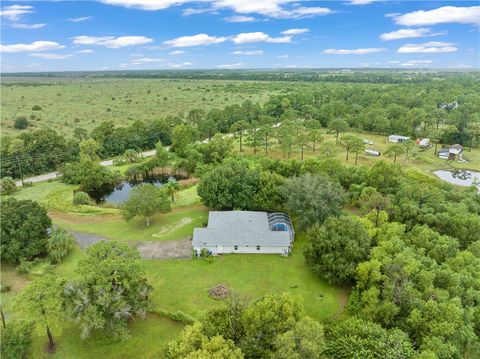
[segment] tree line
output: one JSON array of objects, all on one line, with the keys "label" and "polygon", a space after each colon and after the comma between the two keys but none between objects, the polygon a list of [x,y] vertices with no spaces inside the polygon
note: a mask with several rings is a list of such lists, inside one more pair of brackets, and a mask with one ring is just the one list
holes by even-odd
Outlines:
[{"label": "tree line", "polygon": [[[256,148],[268,143],[269,134],[267,130],[255,131],[261,127],[267,127],[280,122],[301,123],[305,126],[329,128],[336,132],[335,127],[342,126],[354,130],[367,131],[384,135],[394,133],[415,137],[429,137],[434,144],[460,144],[471,147],[477,145],[480,139],[480,89],[477,81],[473,80],[470,75],[438,74],[439,79],[420,82],[406,81],[400,84],[355,82],[310,83],[294,91],[287,88],[281,95],[272,95],[265,104],[255,104],[250,101],[207,111],[196,109],[148,122],[137,120],[127,127],[117,127],[113,121],[104,121],[89,133],[84,129],[76,127],[73,138],[67,139],[51,129],[27,130],[15,136],[3,136],[1,147],[1,177],[9,176],[15,178],[43,173],[57,169],[61,165],[79,156],[79,141],[94,138],[100,145],[99,157],[104,158],[122,155],[129,149],[140,151],[154,148],[159,141],[165,146],[172,145],[172,150],[181,154],[187,144],[212,138],[214,134],[233,132],[241,135],[253,131],[256,138],[249,138]],[[292,140],[286,133],[280,135],[283,150],[288,153]],[[458,107],[452,108],[441,105],[458,101]],[[367,76],[380,76],[372,73]]]}]

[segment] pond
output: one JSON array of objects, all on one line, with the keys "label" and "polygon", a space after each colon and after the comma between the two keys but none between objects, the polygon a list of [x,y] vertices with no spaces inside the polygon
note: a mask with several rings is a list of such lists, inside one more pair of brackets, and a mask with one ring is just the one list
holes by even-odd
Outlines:
[{"label": "pond", "polygon": [[455,185],[464,186],[470,186],[474,185],[480,190],[480,172],[460,169],[454,170],[438,170],[433,172],[436,176],[445,181]]},{"label": "pond", "polygon": [[176,180],[185,179],[185,176],[171,175],[159,175],[140,180],[125,180],[119,183],[106,186],[99,190],[88,194],[98,203],[107,203],[120,204],[127,200],[129,194],[132,189],[142,184],[147,183],[152,184],[157,187],[160,187],[164,184],[170,180]]}]

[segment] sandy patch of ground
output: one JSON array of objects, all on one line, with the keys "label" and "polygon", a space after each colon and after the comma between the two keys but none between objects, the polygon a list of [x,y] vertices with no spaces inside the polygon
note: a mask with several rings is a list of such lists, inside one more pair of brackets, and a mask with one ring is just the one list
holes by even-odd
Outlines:
[{"label": "sandy patch of ground", "polygon": [[192,222],[192,218],[188,217],[184,217],[177,223],[173,225],[163,227],[160,231],[152,235],[154,237],[160,237],[169,232],[173,231],[182,227]]}]

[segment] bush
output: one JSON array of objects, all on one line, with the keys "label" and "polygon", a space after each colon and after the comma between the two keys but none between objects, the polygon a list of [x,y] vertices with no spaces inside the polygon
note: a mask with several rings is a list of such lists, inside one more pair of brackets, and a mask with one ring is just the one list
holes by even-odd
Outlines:
[{"label": "bush", "polygon": [[157,314],[168,318],[178,322],[180,322],[184,324],[192,324],[197,320],[191,316],[181,311],[170,312],[170,311],[160,309],[155,311]]},{"label": "bush", "polygon": [[32,111],[38,111],[42,110],[42,107],[38,105],[34,105],[32,108]]},{"label": "bush", "polygon": [[0,293],[7,293],[11,291],[11,287],[8,285],[0,285]]},{"label": "bush", "polygon": [[0,194],[4,194],[8,195],[12,193],[16,190],[16,184],[12,177],[5,177],[0,180]]},{"label": "bush", "polygon": [[29,122],[26,117],[18,117],[15,121],[13,127],[16,129],[21,130],[25,129],[29,126]]},{"label": "bush", "polygon": [[78,191],[74,193],[73,198],[73,204],[76,205],[88,205],[91,203],[91,199],[88,194],[82,191]]},{"label": "bush", "polygon": [[0,355],[2,359],[20,359],[25,357],[25,354],[29,344],[30,344],[30,335],[32,328],[31,324],[21,321],[23,322],[11,322],[2,332],[2,338],[0,348]]},{"label": "bush", "polygon": [[126,164],[128,162],[123,158],[117,158],[113,160],[113,165],[116,166],[121,166]]},{"label": "bush", "polygon": [[52,263],[60,263],[76,243],[72,235],[63,229],[59,228],[54,228],[51,232],[49,237],[47,241],[47,250]]},{"label": "bush", "polygon": [[16,269],[19,275],[25,275],[29,274],[33,267],[35,263],[35,262],[22,259]]}]

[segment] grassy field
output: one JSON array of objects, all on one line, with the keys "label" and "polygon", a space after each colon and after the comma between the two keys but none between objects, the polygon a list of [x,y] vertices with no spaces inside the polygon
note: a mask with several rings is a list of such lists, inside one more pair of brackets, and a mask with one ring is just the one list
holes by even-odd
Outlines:
[{"label": "grassy field", "polygon": [[[470,151],[465,147],[463,156],[468,162],[448,162],[435,155],[433,147],[423,150],[416,146],[417,159],[413,160],[409,157],[406,161],[404,155],[397,157],[397,163],[405,168],[418,169],[433,176],[432,171],[440,169],[449,169],[453,168],[464,169],[468,169],[480,171],[480,149],[475,148]],[[324,148],[328,146],[329,150],[333,152],[330,156],[339,160],[346,165],[355,165],[355,153],[350,153],[348,162],[346,159],[346,152],[341,143],[335,144],[335,134],[329,133],[327,129],[322,129],[324,136],[324,140],[322,144],[317,144],[315,153],[311,146],[304,148],[304,159],[320,157],[325,158],[326,156]],[[372,149],[378,151],[382,154],[380,157],[376,157],[368,156],[363,153],[359,154],[358,159],[358,165],[372,166],[377,162],[383,160],[393,164],[393,160],[383,155],[388,148],[391,144],[387,142],[387,136],[384,136],[370,133],[354,132],[340,133],[340,137],[345,134],[354,135],[366,140],[372,141],[374,145],[366,145],[365,149]],[[278,148],[277,143],[273,139],[268,156],[274,158],[283,159],[283,152]],[[299,160],[301,156],[300,148],[294,147],[290,158]],[[245,146],[243,146],[245,154],[253,155],[253,149]],[[264,147],[258,147],[257,156],[265,156]],[[239,152],[239,142],[237,139],[234,144],[236,152]],[[439,144],[438,149],[442,148]]]},{"label": "grassy field", "polygon": [[60,359],[67,358],[83,359],[98,358],[111,359],[148,358],[161,358],[164,344],[170,340],[176,337],[183,327],[183,325],[166,318],[160,317],[154,314],[149,314],[145,320],[137,320],[130,325],[132,337],[125,341],[119,341],[109,338],[102,334],[93,336],[87,340],[81,341],[78,329],[71,327],[66,327],[60,336],[56,337],[57,341],[57,348],[55,354],[47,354],[44,350],[46,340],[46,336],[40,336],[35,332],[32,336],[32,343],[27,354],[26,358],[56,358]]},{"label": "grassy field", "polygon": [[[103,79],[57,78],[53,79],[41,78],[20,78],[10,77],[2,80],[1,103],[1,127],[2,133],[20,132],[12,128],[13,122],[19,116],[34,117],[31,123],[34,128],[52,128],[64,134],[71,134],[75,126],[90,130],[104,120],[112,119],[119,125],[125,125],[134,120],[151,120],[189,111],[194,108],[207,110],[250,100],[255,103],[266,101],[270,94],[281,92],[286,84],[248,81],[140,79]],[[40,106],[41,110],[31,110],[35,106]]]}]

